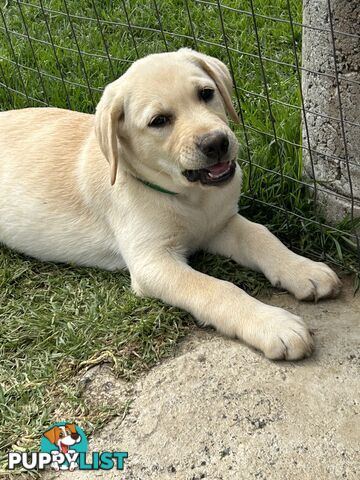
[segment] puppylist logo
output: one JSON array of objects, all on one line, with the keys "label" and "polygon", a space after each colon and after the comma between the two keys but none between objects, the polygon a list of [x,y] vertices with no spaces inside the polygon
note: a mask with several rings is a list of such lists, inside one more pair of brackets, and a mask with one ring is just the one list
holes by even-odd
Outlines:
[{"label": "puppylist logo", "polygon": [[114,468],[118,470],[124,470],[124,460],[129,457],[127,452],[92,452],[90,460],[86,458],[88,447],[88,443],[86,435],[82,429],[76,424],[67,422],[58,422],[44,432],[41,438],[40,452],[8,452],[8,469],[13,470],[17,467],[22,467],[28,470],[42,470],[48,466],[57,471],[62,470],[74,471],[75,469],[84,470],[110,470]]}]

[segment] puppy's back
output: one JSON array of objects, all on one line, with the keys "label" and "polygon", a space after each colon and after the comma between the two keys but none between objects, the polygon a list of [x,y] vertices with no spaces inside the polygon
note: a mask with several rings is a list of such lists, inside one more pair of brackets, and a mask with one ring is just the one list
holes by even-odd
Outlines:
[{"label": "puppy's back", "polygon": [[[105,247],[103,238],[109,234],[101,232],[102,225],[94,225],[95,220],[82,200],[78,172],[81,155],[86,144],[92,153],[91,162],[99,156],[107,167],[106,159],[102,159],[94,134],[94,116],[55,108],[29,108],[0,113],[0,242],[20,251],[44,260],[64,261],[85,264],[92,264],[87,245],[91,245],[95,255],[102,256]],[[98,242],[100,253],[95,250]]]},{"label": "puppy's back", "polygon": [[4,112],[0,112],[0,183],[3,188],[10,189],[14,186],[24,185],[29,181],[38,181],[42,186],[48,184],[51,188],[63,181],[76,162],[78,153],[84,141],[88,137],[93,125],[93,119],[92,115],[54,108],[29,108]]}]

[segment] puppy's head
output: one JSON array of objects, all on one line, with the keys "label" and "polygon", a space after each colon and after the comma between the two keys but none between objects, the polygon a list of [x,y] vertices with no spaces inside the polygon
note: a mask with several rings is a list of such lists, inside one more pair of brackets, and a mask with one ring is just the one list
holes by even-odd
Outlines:
[{"label": "puppy's head", "polygon": [[45,432],[44,431],[44,435],[49,441],[57,446],[61,452],[65,453],[69,450],[69,446],[81,441],[81,437],[77,432],[75,424],[66,424],[63,426],[55,426]]},{"label": "puppy's head", "polygon": [[124,75],[106,87],[96,111],[96,133],[102,151],[110,165],[111,183],[114,184],[118,168],[123,168],[139,178],[161,184],[161,179],[168,185],[176,186],[207,185],[223,185],[232,179],[235,172],[238,143],[234,135],[228,126],[226,112],[235,121],[239,121],[231,101],[232,80],[227,67],[216,59],[185,48],[176,52],[150,55],[134,63]]}]

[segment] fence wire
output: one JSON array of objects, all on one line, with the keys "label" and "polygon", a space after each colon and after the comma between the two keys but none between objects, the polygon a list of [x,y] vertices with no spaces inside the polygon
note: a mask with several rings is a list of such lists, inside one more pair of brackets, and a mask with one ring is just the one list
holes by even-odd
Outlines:
[{"label": "fence wire", "polygon": [[[123,0],[119,2],[91,0],[8,1],[0,10],[0,110],[36,106],[54,106],[92,113],[106,84],[123,74],[132,62],[147,54],[174,50],[186,46],[219,58],[227,64],[233,77],[235,102],[241,125],[234,128],[241,145],[239,160],[244,170],[244,191],[240,204],[241,211],[253,219],[266,223],[293,248],[311,256],[337,263],[360,273],[359,222],[355,219],[360,209],[359,160],[349,147],[349,130],[360,132],[360,122],[346,113],[344,95],[354,95],[360,90],[360,77],[347,74],[338,46],[343,42],[360,44],[359,30],[345,29],[337,14],[335,0],[322,0],[328,22],[303,21],[301,3],[296,0],[275,0],[270,4],[264,0],[224,1],[191,0]],[[302,36],[323,35],[331,47],[328,62],[331,68],[324,68],[320,62],[302,62]],[[336,91],[336,105],[326,111],[306,98],[310,79],[319,79]],[[318,122],[326,122],[334,130],[332,144],[342,144],[341,148],[326,148],[314,141],[312,133]],[[343,190],[336,182],[326,182],[319,173],[320,160],[326,169],[336,164],[347,185]],[[326,200],[348,205],[341,218],[326,220]],[[304,0],[304,8],[308,8],[308,0]]]}]

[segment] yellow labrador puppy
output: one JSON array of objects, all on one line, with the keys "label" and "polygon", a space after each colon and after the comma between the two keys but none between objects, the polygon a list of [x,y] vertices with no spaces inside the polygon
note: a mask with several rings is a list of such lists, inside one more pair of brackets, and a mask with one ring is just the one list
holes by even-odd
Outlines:
[{"label": "yellow labrador puppy", "polygon": [[231,78],[225,65],[215,59],[184,48],[176,52],[151,55],[134,63],[123,76],[106,87],[94,116],[55,108],[31,108],[0,113],[0,241],[16,250],[45,261],[66,262],[112,270],[128,268],[136,294],[155,297],[188,311],[202,324],[211,325],[224,334],[241,339],[264,353],[270,359],[299,359],[310,354],[313,345],[312,338],[302,319],[282,309],[266,305],[248,295],[236,286],[195,271],[186,262],[188,255],[199,249],[231,257],[241,265],[263,272],[273,285],[284,287],[299,299],[315,299],[337,295],[341,284],[335,273],[324,264],[314,262],[292,253],[263,226],[253,223],[236,213],[241,185],[241,171],[237,164],[238,142],[227,124],[226,111],[235,122],[237,115],[231,103]]}]

